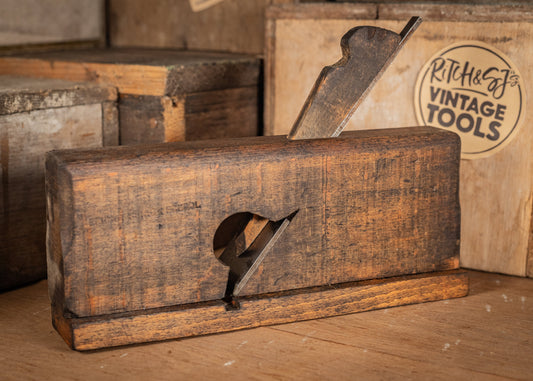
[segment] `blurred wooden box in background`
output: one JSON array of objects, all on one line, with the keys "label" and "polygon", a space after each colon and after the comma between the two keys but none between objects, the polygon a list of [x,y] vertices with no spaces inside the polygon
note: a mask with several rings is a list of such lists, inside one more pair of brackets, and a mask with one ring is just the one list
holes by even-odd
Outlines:
[{"label": "blurred wooden box in background", "polygon": [[55,149],[85,147],[101,147],[105,145],[116,145],[118,141],[118,128],[116,102],[117,95],[115,88],[69,82],[53,79],[35,79],[7,76],[0,76],[0,176],[2,182],[0,189],[0,291],[8,289],[44,278],[46,274],[45,230],[44,155],[47,151]]},{"label": "blurred wooden box in background", "polygon": [[18,75],[93,82],[117,87],[119,97],[120,144],[124,145],[228,137],[255,136],[258,130],[258,84],[260,76],[260,61],[256,57],[237,54],[178,50],[129,48],[110,48],[49,52],[0,57],[0,73]]},{"label": "blurred wooden box in background", "polygon": [[49,49],[57,45],[70,46],[96,46],[105,43],[105,0],[71,0],[67,1],[47,0],[1,0],[0,5],[0,54],[26,50],[38,50]]},{"label": "blurred wooden box in background", "polygon": [[199,12],[193,12],[189,0],[109,0],[109,41],[112,47],[152,47],[223,51],[253,54],[263,54],[263,49],[265,22],[264,14],[266,6],[283,1],[294,2],[298,0],[225,0]]},{"label": "blurred wooden box in background", "polygon": [[[288,133],[322,66],[333,64],[341,55],[338,38],[353,26],[370,25],[379,26],[399,32],[410,16],[419,15],[425,20],[349,122],[348,129],[363,129],[417,126],[414,103],[415,81],[424,64],[438,51],[458,41],[475,40],[487,43],[505,53],[519,69],[525,83],[525,94],[533,94],[533,44],[533,5],[524,3],[511,5],[462,5],[400,4],[392,2],[379,4],[301,4],[271,7],[267,11],[265,86],[265,133],[271,135]],[[531,240],[533,189],[533,109],[530,98],[525,98],[525,118],[521,129],[515,137],[504,149],[486,158],[462,161],[460,194],[462,213],[461,244],[461,263],[463,267],[523,276],[533,276],[533,250]]]}]

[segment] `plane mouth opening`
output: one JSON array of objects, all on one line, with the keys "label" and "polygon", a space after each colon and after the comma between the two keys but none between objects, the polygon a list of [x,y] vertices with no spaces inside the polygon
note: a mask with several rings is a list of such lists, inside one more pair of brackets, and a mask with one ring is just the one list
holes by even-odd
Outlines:
[{"label": "plane mouth opening", "polygon": [[213,248],[215,257],[230,269],[223,299],[227,304],[226,310],[238,309],[240,307],[237,298],[250,278],[256,271],[259,266],[290,223],[299,210],[297,210],[287,216],[276,221],[248,212],[243,212],[232,215],[225,219],[217,229],[213,241]]}]

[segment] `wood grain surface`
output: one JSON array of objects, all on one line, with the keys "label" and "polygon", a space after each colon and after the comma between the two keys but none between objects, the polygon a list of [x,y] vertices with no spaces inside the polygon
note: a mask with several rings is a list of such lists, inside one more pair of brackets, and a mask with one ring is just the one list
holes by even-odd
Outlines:
[{"label": "wood grain surface", "polygon": [[216,50],[257,54],[261,54],[264,40],[264,8],[277,0],[226,0],[212,7],[201,12],[193,12],[188,1],[157,0],[147,3],[141,0],[111,0],[110,5],[110,41],[113,46],[135,46],[166,47],[201,50]]},{"label": "wood grain surface", "polygon": [[42,79],[30,78],[22,76],[0,75],[0,115],[28,112],[35,110],[66,107],[89,104],[100,103],[106,101],[115,102],[117,99],[117,93],[116,89],[112,87],[72,82],[59,79]]},{"label": "wood grain surface", "polygon": [[[529,63],[533,58],[533,50],[529,49],[533,33],[533,7],[526,3],[519,5],[447,5],[445,11],[442,5],[414,4],[378,4],[379,19],[337,17],[318,18],[320,9],[329,8],[331,4],[307,4],[279,7],[267,14],[273,16],[268,23],[266,72],[265,134],[288,133],[321,68],[341,57],[338,38],[352,27],[359,25],[373,25],[399,32],[409,17],[415,14],[429,15],[403,49],[348,123],[347,130],[353,130],[416,125],[414,105],[414,87],[417,75],[423,64],[436,52],[454,42],[465,40],[476,40],[485,42],[504,52],[517,66],[526,82],[526,94],[533,94],[533,69]],[[461,160],[460,196],[462,209],[461,264],[466,267],[525,276],[527,272],[527,263],[532,251],[529,238],[532,220],[533,187],[532,154],[533,130],[526,127],[533,123],[533,114],[527,111],[522,130],[504,150],[488,158],[473,160]],[[526,100],[526,109],[532,109],[531,97]],[[355,4],[342,4],[346,6],[360,7]]]},{"label": "wood grain surface", "polygon": [[246,86],[248,87],[235,88],[198,93],[187,94],[184,101],[185,115],[185,124],[190,127],[185,130],[185,140],[195,140],[253,136],[259,133],[258,126],[262,124],[260,106],[262,96],[260,92],[261,86]]},{"label": "wood grain surface", "polygon": [[533,372],[530,351],[533,334],[533,280],[494,274],[469,272],[470,290],[468,297],[359,313],[322,319],[251,329],[228,333],[82,353],[71,350],[52,327],[46,281],[0,295],[0,372],[4,380],[39,379],[71,380],[78,379],[107,381],[124,378],[135,380],[154,378],[160,380],[190,379],[196,380],[232,378],[239,380],[259,379],[312,380],[336,379],[351,380],[358,378],[369,380],[439,380],[460,379],[483,380],[528,380]]},{"label": "wood grain surface", "polygon": [[81,317],[123,312],[220,299],[224,296],[229,269],[215,257],[213,243],[216,231],[223,220],[237,213],[248,212],[276,221],[298,212],[279,241],[240,294],[248,295],[408,274],[455,269],[459,265],[458,140],[455,134],[432,128],[410,128],[396,130],[351,132],[338,138],[289,141],[284,136],[202,141],[140,147],[120,147],[104,150],[79,150],[57,151],[48,155],[47,166],[49,237],[48,243],[50,295],[61,310]]},{"label": "wood grain surface", "polygon": [[260,102],[259,93],[260,62],[258,58],[248,55],[199,51],[189,51],[165,49],[114,48],[110,49],[78,49],[0,57],[0,72],[36,78],[50,78],[92,82],[115,87],[119,93],[119,113],[106,119],[113,120],[118,118],[120,126],[119,141],[124,145],[154,143],[212,138],[254,136],[258,135]]}]

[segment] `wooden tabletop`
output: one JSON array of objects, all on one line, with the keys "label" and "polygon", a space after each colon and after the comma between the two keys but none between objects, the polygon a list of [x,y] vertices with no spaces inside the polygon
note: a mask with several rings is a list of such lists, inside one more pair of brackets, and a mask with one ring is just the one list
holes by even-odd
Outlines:
[{"label": "wooden tabletop", "polygon": [[498,380],[502,379],[531,380],[533,376],[533,280],[488,273],[470,272],[470,295],[464,298],[387,309],[330,318],[193,338],[83,353],[70,350],[51,326],[50,310],[46,281],[0,295],[0,375],[1,380],[51,379],[55,380],[180,379],[298,379],[311,380],[438,379]]}]

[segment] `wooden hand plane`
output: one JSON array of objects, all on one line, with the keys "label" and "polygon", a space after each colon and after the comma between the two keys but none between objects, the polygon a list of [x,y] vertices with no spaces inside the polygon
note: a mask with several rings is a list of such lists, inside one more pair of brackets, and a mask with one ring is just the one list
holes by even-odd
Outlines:
[{"label": "wooden hand plane", "polygon": [[460,143],[456,135],[439,129],[420,127],[350,132],[337,136],[351,113],[420,20],[413,19],[401,34],[373,27],[354,28],[342,38],[343,59],[322,72],[290,134],[286,136],[256,137],[89,150],[59,150],[47,154],[46,173],[48,219],[48,274],[54,326],[73,349],[83,350],[213,333],[462,296],[468,292],[467,276],[459,268],[460,213],[458,195]]}]

